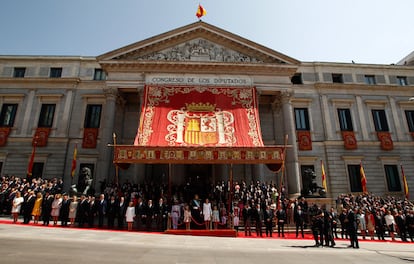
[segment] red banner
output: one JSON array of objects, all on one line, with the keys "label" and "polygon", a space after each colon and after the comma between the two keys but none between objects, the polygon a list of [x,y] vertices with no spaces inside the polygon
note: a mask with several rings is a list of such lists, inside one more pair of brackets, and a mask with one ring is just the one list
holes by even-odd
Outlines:
[{"label": "red banner", "polygon": [[38,128],[37,128],[34,136],[32,141],[32,145],[38,147],[44,147],[47,145],[48,137],[50,133],[51,128],[40,127]]},{"label": "red banner", "polygon": [[155,146],[159,147],[172,146],[239,147],[258,147],[263,146],[261,135],[257,104],[256,89],[251,87],[171,86],[153,85],[147,85],[146,87],[138,132],[134,142],[135,146]]},{"label": "red banner", "polygon": [[6,145],[8,137],[10,133],[11,129],[10,127],[0,127],[0,147],[2,147]]},{"label": "red banner", "polygon": [[377,132],[378,139],[380,140],[381,144],[381,148],[384,150],[393,150],[393,143],[390,132]]},{"label": "red banner", "polygon": [[283,148],[275,146],[257,147],[198,147],[184,147],[180,146],[168,147],[131,146],[130,146],[116,145],[114,148],[114,163],[120,164],[135,163],[162,164],[172,163],[177,164],[187,164],[191,163],[206,164],[227,164],[231,163],[238,164],[272,164],[272,168],[278,170],[283,162],[282,158]]},{"label": "red banner", "polygon": [[342,131],[342,136],[344,141],[344,145],[345,149],[350,150],[357,149],[357,142],[354,131]]},{"label": "red banner", "polygon": [[312,150],[312,143],[310,131],[297,131],[297,138],[298,142],[299,150]]},{"label": "red banner", "polygon": [[96,148],[99,128],[84,128],[84,133],[82,145],[82,148]]}]

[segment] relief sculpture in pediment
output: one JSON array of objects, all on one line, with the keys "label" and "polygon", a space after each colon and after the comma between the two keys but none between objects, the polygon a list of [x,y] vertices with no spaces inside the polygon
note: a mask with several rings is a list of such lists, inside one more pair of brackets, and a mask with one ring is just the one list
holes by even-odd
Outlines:
[{"label": "relief sculpture in pediment", "polygon": [[259,63],[263,63],[263,61],[224,47],[215,43],[199,38],[181,44],[164,50],[155,52],[144,56],[137,57],[136,60],[163,61],[200,61],[223,62],[240,62]]}]

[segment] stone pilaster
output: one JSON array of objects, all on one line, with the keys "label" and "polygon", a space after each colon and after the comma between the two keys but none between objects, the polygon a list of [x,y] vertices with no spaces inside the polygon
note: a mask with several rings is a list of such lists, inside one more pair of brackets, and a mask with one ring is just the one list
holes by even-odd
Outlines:
[{"label": "stone pilaster", "polygon": [[288,136],[288,145],[291,145],[292,147],[286,149],[285,166],[286,167],[285,174],[285,180],[287,177],[287,189],[290,196],[294,196],[296,197],[300,195],[301,186],[299,165],[298,158],[298,149],[297,145],[295,123],[294,118],[293,107],[291,103],[291,98],[293,94],[286,92],[281,92],[281,99],[284,123],[284,131]]}]

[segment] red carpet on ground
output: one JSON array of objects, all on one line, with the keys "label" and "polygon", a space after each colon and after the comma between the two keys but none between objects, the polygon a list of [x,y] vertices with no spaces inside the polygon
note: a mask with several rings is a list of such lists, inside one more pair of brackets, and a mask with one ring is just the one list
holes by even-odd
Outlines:
[{"label": "red carpet on ground", "polygon": [[[263,237],[257,236],[255,232],[252,232],[252,236],[246,236],[243,230],[237,232],[232,229],[192,230],[177,229],[177,230],[170,229],[164,232],[153,232],[139,231],[133,230],[131,232],[151,234],[165,234],[178,235],[201,236],[224,237],[246,238],[269,239],[294,239],[313,240],[313,236],[309,233],[305,233],[304,239],[300,235],[297,239],[295,232],[285,232],[285,236],[283,237],[274,232],[272,236],[266,237],[266,235],[263,231]],[[13,223],[11,219],[2,218],[4,219],[0,219],[0,224],[5,224],[25,226],[33,226],[41,228],[61,228],[85,230],[94,230],[114,232],[128,232],[130,231],[124,230],[111,229],[101,228],[96,228],[98,227],[90,228],[88,227],[80,228],[75,225],[75,227],[63,227],[59,224],[55,226],[53,223],[48,226],[43,226],[41,221],[39,224],[34,224],[32,220],[28,225],[23,224],[20,219],[18,223]],[[371,242],[388,243],[414,243],[412,242],[404,242],[397,238],[396,241],[392,241],[388,238],[384,241],[378,240],[376,236],[374,240],[367,239],[363,240],[360,236],[359,241]],[[339,238],[334,241],[341,241],[348,242],[348,239],[343,239]]]}]

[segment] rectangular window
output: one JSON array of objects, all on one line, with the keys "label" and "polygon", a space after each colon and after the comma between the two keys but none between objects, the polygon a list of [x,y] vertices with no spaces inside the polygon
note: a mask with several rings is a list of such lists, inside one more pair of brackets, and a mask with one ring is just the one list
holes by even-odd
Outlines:
[{"label": "rectangular window", "polygon": [[381,110],[372,110],[373,119],[375,127],[375,130],[378,132],[388,132],[389,130],[386,117],[385,110],[379,109]]},{"label": "rectangular window", "polygon": [[302,74],[300,73],[296,73],[291,79],[292,84],[303,84],[302,78]]},{"label": "rectangular window", "polygon": [[24,78],[25,74],[26,68],[22,67],[18,67],[14,68],[14,70],[13,77],[16,78]]},{"label": "rectangular window", "polygon": [[408,77],[402,76],[398,76],[396,77],[397,79],[397,83],[401,86],[406,86],[408,85],[407,78]]},{"label": "rectangular window", "polygon": [[362,192],[361,176],[360,171],[360,165],[348,165],[348,171],[350,184],[351,192]]},{"label": "rectangular window", "polygon": [[18,104],[3,104],[0,115],[0,126],[3,127],[12,127],[14,124],[15,117],[17,109]]},{"label": "rectangular window", "polygon": [[53,123],[55,109],[56,105],[54,104],[42,104],[39,120],[38,125],[38,127],[52,127]]},{"label": "rectangular window", "polygon": [[375,75],[366,75],[364,77],[365,79],[365,83],[371,85],[375,85],[376,83]]},{"label": "rectangular window", "polygon": [[50,68],[50,78],[60,78],[62,75],[62,68]]},{"label": "rectangular window", "polygon": [[353,128],[351,116],[350,109],[337,109],[340,126],[341,131],[353,131]]},{"label": "rectangular window", "polygon": [[393,192],[398,192],[402,191],[400,179],[398,169],[396,165],[384,165],[384,169],[385,171],[388,188],[388,191]]},{"label": "rectangular window", "polygon": [[414,110],[406,110],[405,113],[407,121],[407,122],[409,129],[410,132],[414,132]]},{"label": "rectangular window", "polygon": [[104,71],[101,69],[95,69],[94,76],[94,80],[104,80],[106,79],[106,75]]},{"label": "rectangular window", "polygon": [[85,118],[84,127],[87,128],[99,128],[100,124],[100,120],[102,108],[102,105],[87,105],[86,113]]},{"label": "rectangular window", "polygon": [[332,77],[333,84],[334,83],[343,83],[343,74],[334,74],[333,72]]},{"label": "rectangular window", "polygon": [[310,130],[309,122],[308,109],[306,108],[296,108],[294,109],[295,115],[296,130]]}]

